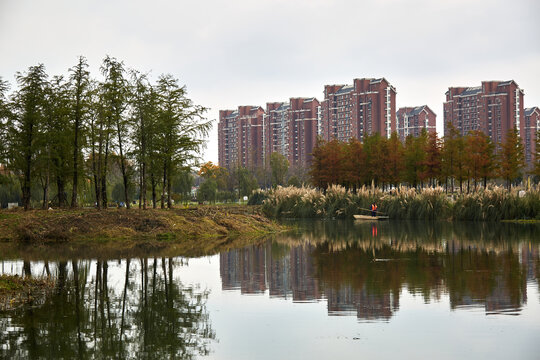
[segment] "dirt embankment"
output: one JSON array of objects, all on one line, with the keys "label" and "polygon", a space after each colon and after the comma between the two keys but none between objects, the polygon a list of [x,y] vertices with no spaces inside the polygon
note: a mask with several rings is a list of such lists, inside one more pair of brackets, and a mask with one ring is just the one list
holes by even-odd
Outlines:
[{"label": "dirt embankment", "polygon": [[0,211],[0,241],[10,245],[40,247],[51,245],[88,248],[104,251],[109,250],[122,253],[132,250],[155,250],[172,249],[180,255],[201,255],[218,252],[234,243],[239,246],[247,243],[254,238],[284,230],[281,226],[261,215],[259,207],[237,206],[201,206],[194,208],[164,210],[158,209],[141,210],[137,209],[109,209],[103,212],[91,209],[76,210],[22,211]]}]

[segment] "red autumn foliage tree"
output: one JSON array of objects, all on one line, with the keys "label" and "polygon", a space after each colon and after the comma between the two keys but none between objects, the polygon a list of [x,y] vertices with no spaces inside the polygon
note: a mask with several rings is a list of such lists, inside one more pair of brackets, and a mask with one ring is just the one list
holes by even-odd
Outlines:
[{"label": "red autumn foliage tree", "polygon": [[494,147],[489,137],[481,131],[477,130],[471,132],[466,138],[466,148],[467,148],[465,165],[471,179],[474,180],[474,190],[476,191],[478,181],[483,180],[484,189],[487,187],[487,179],[493,176],[494,159],[493,150]]},{"label": "red autumn foliage tree", "polygon": [[441,173],[441,144],[440,140],[435,132],[427,134],[427,139],[424,146],[425,158],[423,162],[424,169],[421,174],[421,180],[429,179],[430,183],[430,186],[434,187],[436,183],[436,179],[440,177]]},{"label": "red autumn foliage tree", "polygon": [[504,142],[500,144],[500,150],[498,156],[499,176],[506,181],[508,190],[510,190],[512,182],[520,176],[521,169],[525,166],[523,146],[515,128],[511,131],[509,131]]}]

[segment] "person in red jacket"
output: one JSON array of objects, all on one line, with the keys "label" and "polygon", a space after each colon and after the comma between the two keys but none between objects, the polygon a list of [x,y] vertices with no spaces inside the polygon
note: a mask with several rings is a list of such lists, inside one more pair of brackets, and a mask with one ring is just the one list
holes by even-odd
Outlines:
[{"label": "person in red jacket", "polygon": [[374,218],[376,215],[377,211],[377,207],[376,203],[372,203],[371,206],[371,214]]}]

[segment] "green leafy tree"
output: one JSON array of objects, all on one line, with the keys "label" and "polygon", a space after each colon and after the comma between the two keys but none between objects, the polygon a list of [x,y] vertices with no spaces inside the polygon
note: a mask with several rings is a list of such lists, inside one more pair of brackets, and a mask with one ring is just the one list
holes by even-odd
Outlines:
[{"label": "green leafy tree", "polygon": [[[7,156],[8,140],[8,124],[12,119],[12,115],[10,110],[9,103],[7,95],[9,88],[9,83],[5,81],[0,77],[0,165],[5,164]],[[4,174],[0,174],[0,178],[1,176]]]},{"label": "green leafy tree", "polygon": [[55,76],[46,87],[46,101],[44,107],[44,119],[41,126],[40,147],[42,154],[38,159],[39,169],[39,176],[42,184],[43,192],[43,208],[47,208],[49,200],[49,185],[50,177],[55,176],[57,190],[56,197],[56,203],[61,207],[67,206],[67,199],[66,188],[72,169],[71,159],[73,142],[71,142],[72,134],[72,129],[70,126],[70,118],[69,97],[67,85],[62,76]]},{"label": "green leafy tree", "polygon": [[217,195],[217,183],[215,179],[213,178],[207,178],[204,182],[203,181],[199,187],[197,194],[197,197],[200,202],[207,201],[214,203],[215,203]]},{"label": "green leafy tree", "polygon": [[91,80],[89,95],[90,98],[88,112],[88,123],[89,167],[92,175],[95,201],[98,209],[107,208],[106,174],[107,172],[106,164],[108,160],[109,136],[111,132],[110,123],[105,114],[105,109],[102,101],[103,97],[103,88],[101,84]]},{"label": "green leafy tree", "polygon": [[47,83],[47,78],[44,65],[41,64],[36,66],[31,66],[26,73],[17,73],[16,78],[20,88],[15,94],[13,101],[14,119],[10,124],[8,137],[9,141],[9,164],[11,168],[19,177],[21,182],[22,198],[22,202],[25,210],[29,210],[31,206],[31,188],[34,178],[36,159],[39,153],[38,144],[39,146],[40,128],[44,119],[45,90]]},{"label": "green leafy tree", "polygon": [[245,196],[250,196],[253,191],[258,188],[258,183],[253,174],[246,168],[238,167],[235,172],[236,172],[237,183],[238,195],[241,199]]},{"label": "green leafy tree", "polygon": [[167,190],[167,207],[172,208],[171,195],[171,178],[177,169],[186,167],[199,160],[199,155],[205,143],[204,137],[206,137],[211,127],[211,121],[207,121],[203,116],[207,109],[201,106],[193,104],[192,100],[187,97],[185,86],[180,86],[178,80],[170,75],[163,75],[158,79],[156,90],[158,102],[156,120],[157,136],[160,140],[160,145],[157,145],[159,158],[161,162],[163,172],[162,181],[163,186],[161,206],[164,207],[165,189]]},{"label": "green leafy tree", "polygon": [[190,199],[191,193],[192,188],[194,184],[194,177],[188,169],[183,171],[179,171],[175,176],[173,182],[173,192],[180,194],[182,199],[186,202]]},{"label": "green leafy tree", "polygon": [[288,180],[287,184],[288,186],[301,187],[302,185],[299,178],[296,176],[291,176]]},{"label": "green leafy tree", "polygon": [[275,188],[278,185],[283,185],[285,182],[285,177],[287,173],[289,166],[289,162],[286,157],[279,153],[275,152],[270,155],[270,164],[271,170],[272,184]]},{"label": "green leafy tree", "polygon": [[[145,75],[140,74],[136,71],[132,71],[131,99],[132,119],[131,123],[133,124],[135,135],[135,148],[133,151],[134,156],[138,164],[139,172],[139,208],[147,209],[147,180],[150,164],[152,160],[153,149],[151,145],[157,143],[158,139],[155,138],[155,133],[153,126],[156,122],[155,118],[156,108],[156,94],[152,86]],[[153,186],[153,193],[155,194],[155,188],[156,183],[154,181]],[[155,207],[155,195],[153,199]]]},{"label": "green leafy tree", "polygon": [[88,107],[90,80],[87,61],[83,56],[79,56],[77,65],[70,69],[70,106],[72,123],[71,124],[73,136],[73,153],[72,164],[73,168],[72,189],[71,207],[74,208],[78,207],[78,192],[80,172],[80,165],[82,162],[82,148],[84,145],[84,131],[86,115],[88,111]]},{"label": "green leafy tree", "polygon": [[105,102],[105,110],[108,123],[114,125],[117,139],[117,148],[119,153],[124,189],[124,195],[126,206],[129,210],[130,204],[129,198],[130,184],[126,156],[127,138],[129,130],[129,122],[125,114],[126,109],[128,105],[128,84],[123,62],[122,62],[108,56],[103,61],[101,71],[105,78],[103,85],[103,99]]}]

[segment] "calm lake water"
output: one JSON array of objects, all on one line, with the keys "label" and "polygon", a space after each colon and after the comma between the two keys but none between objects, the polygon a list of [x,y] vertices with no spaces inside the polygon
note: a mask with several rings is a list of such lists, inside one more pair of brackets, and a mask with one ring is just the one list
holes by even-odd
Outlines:
[{"label": "calm lake water", "polygon": [[65,261],[25,261],[21,259],[2,259],[0,273],[55,277],[57,284],[52,294],[26,307],[0,314],[0,358],[154,358],[273,359],[430,358],[443,359],[540,359],[540,227],[535,225],[491,224],[443,224],[392,222],[373,224],[329,221],[296,223],[299,231],[269,239],[261,244],[202,258],[154,258],[108,259],[82,258]]}]

